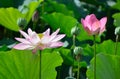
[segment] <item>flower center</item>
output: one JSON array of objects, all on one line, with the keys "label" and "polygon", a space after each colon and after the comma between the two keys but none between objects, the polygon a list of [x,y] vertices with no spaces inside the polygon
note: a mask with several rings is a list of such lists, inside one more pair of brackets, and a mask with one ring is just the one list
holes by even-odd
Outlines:
[{"label": "flower center", "polygon": [[[39,42],[37,46],[40,50],[43,50],[45,47],[45,45],[40,42]],[[40,39],[43,38],[44,34],[41,33],[39,34],[38,35]]]},{"label": "flower center", "polygon": [[39,36],[40,40],[44,35],[41,33],[37,35]]}]

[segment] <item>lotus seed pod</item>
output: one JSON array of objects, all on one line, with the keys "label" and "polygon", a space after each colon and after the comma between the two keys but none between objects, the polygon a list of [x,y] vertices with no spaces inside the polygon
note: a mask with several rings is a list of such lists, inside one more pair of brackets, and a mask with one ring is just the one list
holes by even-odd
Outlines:
[{"label": "lotus seed pod", "polygon": [[27,24],[27,20],[24,18],[19,18],[17,21],[17,25],[22,28],[24,28]]},{"label": "lotus seed pod", "polygon": [[83,48],[81,47],[75,47],[74,49],[74,53],[75,55],[79,55],[83,52]]},{"label": "lotus seed pod", "polygon": [[37,11],[35,11],[32,17],[32,20],[33,22],[37,22],[39,18],[39,12]]},{"label": "lotus seed pod", "polygon": [[116,27],[115,30],[115,35],[120,35],[120,27]]},{"label": "lotus seed pod", "polygon": [[71,34],[76,36],[79,35],[80,32],[80,28],[77,26],[73,27],[71,30]]}]

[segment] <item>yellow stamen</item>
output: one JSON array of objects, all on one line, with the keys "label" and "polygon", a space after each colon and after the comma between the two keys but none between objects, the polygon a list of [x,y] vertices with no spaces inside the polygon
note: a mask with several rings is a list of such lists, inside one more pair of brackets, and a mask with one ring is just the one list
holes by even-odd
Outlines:
[{"label": "yellow stamen", "polygon": [[44,36],[41,32],[39,35],[38,33],[39,38],[42,38]]}]

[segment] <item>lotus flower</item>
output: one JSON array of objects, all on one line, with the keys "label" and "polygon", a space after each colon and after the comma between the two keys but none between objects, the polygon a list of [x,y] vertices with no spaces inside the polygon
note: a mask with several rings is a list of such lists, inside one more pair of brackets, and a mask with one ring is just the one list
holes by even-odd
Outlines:
[{"label": "lotus flower", "polygon": [[28,34],[21,30],[20,29],[20,33],[26,38],[15,38],[16,40],[20,42],[21,43],[16,44],[13,48],[15,49],[22,50],[33,50],[33,54],[34,53],[39,49],[42,50],[46,48],[54,48],[58,47],[63,46],[63,42],[59,41],[66,36],[64,35],[66,34],[61,34],[57,35],[60,29],[58,29],[50,35],[50,29],[48,29],[44,32],[40,34],[38,34],[34,31],[32,31],[29,27],[28,32]]},{"label": "lotus flower", "polygon": [[84,28],[87,32],[89,35],[95,35],[103,33],[105,30],[105,26],[107,21],[107,17],[103,17],[102,19],[98,20],[94,14],[90,14],[92,15],[88,15],[84,18],[86,19],[81,19],[81,22]]}]

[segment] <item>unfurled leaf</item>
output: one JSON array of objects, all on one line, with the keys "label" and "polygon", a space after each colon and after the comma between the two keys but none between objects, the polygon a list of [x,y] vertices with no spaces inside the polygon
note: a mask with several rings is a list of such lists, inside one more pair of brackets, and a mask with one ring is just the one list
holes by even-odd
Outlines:
[{"label": "unfurled leaf", "polygon": [[65,14],[65,15],[74,16],[73,11],[72,11],[68,9],[67,9],[66,5],[56,2],[57,1],[48,0],[45,5],[45,7],[44,5],[45,11],[49,12],[53,12],[51,11],[56,12],[57,12]]},{"label": "unfurled leaf", "polygon": [[[107,40],[103,42],[104,43],[98,44],[96,46],[96,52],[98,53],[109,54],[114,55],[115,53],[115,43],[114,42],[110,40]],[[83,49],[86,51],[84,51],[87,56],[88,53],[89,56],[93,56],[94,52],[93,54],[94,50],[94,45],[92,46],[88,46],[85,48]],[[118,43],[117,55],[120,55],[120,51],[119,46],[120,48],[120,43]],[[110,52],[109,53],[109,51],[110,51]]]},{"label": "unfurled leaf", "polygon": [[67,16],[61,13],[53,13],[51,14],[47,14],[43,16],[43,19],[54,29],[60,28],[62,30],[60,31],[64,33],[68,36],[71,36],[71,31],[72,27],[73,27],[78,23],[76,19],[70,16]]},{"label": "unfurled leaf", "polygon": [[10,7],[12,8],[0,8],[0,16],[1,14],[0,20],[0,24],[5,27],[9,29],[14,31],[18,31],[20,29],[18,25],[17,26],[17,22],[18,18],[23,17],[24,17],[24,15],[20,13],[17,9]]},{"label": "unfurled leaf", "polygon": [[[120,77],[119,72],[120,74],[120,56],[115,55],[117,56],[113,55],[103,54],[98,54],[96,58],[97,58],[96,61],[96,79],[119,79]],[[87,71],[87,75],[88,79],[94,79],[94,73],[93,75],[94,69],[94,59],[92,59],[89,67]]]},{"label": "unfurled leaf", "polygon": [[[32,54],[32,52],[30,51],[26,51],[14,50],[10,50],[12,51],[4,52],[0,52],[0,79],[39,79],[39,70],[40,64],[39,66],[40,62],[40,56],[38,55]],[[62,61],[62,59],[60,55],[56,52],[51,53],[49,52],[42,52],[42,79],[56,79],[56,77],[57,73],[55,69],[56,67],[61,65]]]}]

